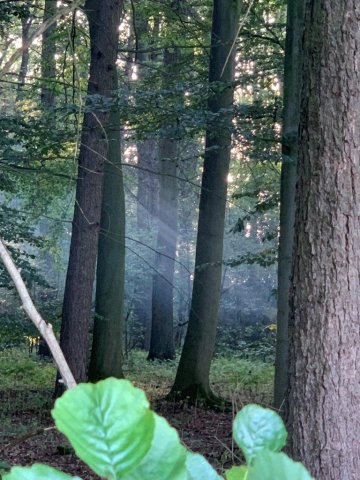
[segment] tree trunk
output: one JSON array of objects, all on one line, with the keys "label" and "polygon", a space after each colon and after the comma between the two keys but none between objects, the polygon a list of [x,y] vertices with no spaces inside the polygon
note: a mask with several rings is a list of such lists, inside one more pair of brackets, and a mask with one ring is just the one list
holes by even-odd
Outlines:
[{"label": "tree trunk", "polygon": [[123,311],[124,289],[125,259],[125,205],[121,157],[120,117],[118,112],[113,112],[110,118],[110,126],[107,130],[109,144],[107,159],[104,170],[103,193],[101,215],[101,229],[98,248],[95,312],[93,341],[89,371],[89,381],[97,381],[112,376],[118,378],[123,378],[122,364],[123,358],[122,342],[123,338]]},{"label": "tree trunk", "polygon": [[[178,191],[176,175],[177,171],[178,140],[170,139],[161,139],[159,147],[159,158],[161,163],[160,172],[160,191],[158,219],[158,234],[156,247],[155,266],[156,271],[153,276],[152,303],[152,316],[150,346],[148,360],[158,359],[165,360],[175,358],[173,315],[173,289],[177,236],[177,201]],[[164,64],[171,65],[172,61],[167,60]],[[164,55],[169,55],[167,51]]]},{"label": "tree trunk", "polygon": [[[174,138],[176,127],[170,126],[164,137],[159,140],[158,154],[160,175],[159,180],[158,234],[157,238],[155,261],[155,269],[152,286],[152,311],[150,345],[148,360],[156,359],[165,360],[175,358],[174,329],[174,277],[176,250],[178,230],[177,219],[178,193],[178,186],[176,177],[178,169],[178,140]],[[163,61],[164,71],[163,86],[168,89],[178,80],[179,48],[165,48]],[[179,8],[176,2],[175,9]]]},{"label": "tree trunk", "polygon": [[[137,194],[137,228],[139,241],[147,245],[150,243],[151,235],[157,208],[158,200],[158,179],[156,175],[147,170],[156,171],[157,149],[156,139],[151,138],[147,138],[137,142],[137,154],[138,160],[137,181],[138,185]],[[142,347],[148,351],[150,346],[151,319],[152,301],[152,273],[143,261],[140,267],[143,281],[136,284],[134,295],[134,307],[133,311],[138,323],[142,326],[144,333],[144,341]],[[141,83],[146,77],[147,73],[145,64],[150,61],[150,54],[145,51],[149,46],[146,40],[149,33],[148,19],[141,15],[136,15],[135,22],[136,22],[137,46],[136,58],[138,70],[138,82]],[[143,252],[147,259],[150,254],[150,264],[153,264],[153,254]]]},{"label": "tree trunk", "polygon": [[22,36],[22,47],[21,62],[18,77],[17,100],[20,100],[22,95],[24,86],[25,86],[26,78],[28,70],[29,58],[29,43],[30,31],[32,20],[29,10],[29,14],[21,19],[21,23],[22,29],[21,28]]},{"label": "tree trunk", "polygon": [[[146,139],[137,143],[137,151],[138,161],[137,180],[138,184],[137,197],[137,228],[139,241],[147,245],[152,245],[152,233],[155,222],[158,193],[158,181],[156,176],[146,170],[156,171],[155,160],[157,152],[157,147],[155,139]],[[147,265],[142,262],[140,267],[143,280],[135,285],[134,300],[134,314],[138,322],[142,326],[144,333],[144,341],[142,347],[148,351],[150,344],[151,321],[152,299],[152,273]],[[153,252],[144,252],[144,256],[150,259],[149,263],[153,265]]]},{"label": "tree trunk", "polygon": [[290,450],[295,459],[301,459],[317,480],[358,479],[360,470],[360,448],[359,444],[360,416],[359,410],[360,394],[358,360],[360,356],[360,332],[359,328],[360,308],[359,283],[360,261],[360,106],[360,10],[358,0],[307,0],[305,12],[304,51],[304,86],[302,92],[298,178],[293,266],[293,283],[289,332],[290,343],[289,354],[290,369],[288,401],[288,422],[290,437]]},{"label": "tree trunk", "polygon": [[[56,60],[55,62],[56,47],[55,34],[57,26],[56,22],[43,32],[42,39],[41,72],[42,85],[41,88],[41,102],[43,106],[54,107],[55,103],[54,84],[49,82],[56,80]],[[44,13],[43,21],[45,22],[56,13],[56,6],[57,0],[45,0]]]},{"label": "tree trunk", "polygon": [[[78,165],[78,175],[69,262],[65,288],[61,332],[61,347],[77,382],[85,381],[88,345],[88,329],[91,312],[91,306],[100,224],[104,160],[107,156],[108,142],[105,133],[109,116],[109,112],[104,112],[100,104],[97,110],[85,113]],[[120,17],[122,6],[122,0],[86,0],[85,9],[89,22],[91,47],[90,72],[88,87],[88,95],[97,95],[105,101],[111,98],[117,83],[116,63]]]},{"label": "tree trunk", "polygon": [[300,104],[302,61],[302,41],[304,10],[304,0],[288,0],[286,42],[284,72],[284,102],[282,148],[282,161],[280,195],[280,233],[278,259],[278,293],[277,334],[275,368],[274,403],[275,408],[282,409],[284,401],[288,377],[288,333],[289,311],[289,296],[293,245],[295,206],[296,171],[298,152],[298,133],[300,113]]},{"label": "tree trunk", "polygon": [[196,401],[199,396],[209,401],[212,396],[209,383],[209,374],[215,343],[220,294],[223,251],[224,222],[227,193],[227,178],[229,170],[231,139],[233,92],[235,52],[232,48],[236,34],[238,19],[238,0],[214,0],[209,79],[210,86],[209,109],[214,116],[207,126],[204,165],[200,201],[194,281],[191,308],[187,333],[174,385],[170,395],[178,397],[187,397],[191,401]]}]

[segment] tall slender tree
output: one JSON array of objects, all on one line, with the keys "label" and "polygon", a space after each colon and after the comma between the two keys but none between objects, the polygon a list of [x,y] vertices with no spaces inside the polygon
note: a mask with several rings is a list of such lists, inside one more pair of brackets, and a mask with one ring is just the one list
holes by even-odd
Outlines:
[{"label": "tall slender tree", "polygon": [[[149,170],[156,173],[158,167],[157,156],[157,143],[155,138],[150,137],[138,141],[136,145],[138,161],[137,178],[137,228],[139,241],[145,244],[149,244],[155,220],[158,204],[158,179],[155,173],[149,174]],[[134,304],[133,311],[138,323],[142,326],[144,333],[144,337],[143,348],[148,351],[150,346],[151,321],[152,299],[152,276],[149,272],[148,265],[144,265],[142,261],[141,269],[142,281],[136,283],[134,291]],[[135,61],[137,65],[138,84],[144,82],[149,74],[148,65],[151,65],[152,56],[150,55],[151,45],[149,38],[151,31],[149,21],[141,10],[140,2],[136,2],[133,14],[137,40],[136,45]],[[157,15],[155,22],[160,21]]]},{"label": "tall slender tree", "polygon": [[[55,103],[54,85],[53,83],[56,77],[56,59],[55,61],[56,47],[55,34],[57,26],[57,22],[54,22],[45,30],[42,36],[41,74],[42,79],[41,94],[41,101],[44,106],[53,107]],[[55,14],[57,1],[55,0],[45,0],[43,21],[45,22]]]},{"label": "tall slender tree", "polygon": [[88,330],[91,313],[91,304],[100,226],[104,163],[108,153],[109,141],[106,132],[111,112],[103,108],[112,98],[117,85],[117,75],[116,64],[120,18],[122,7],[122,0],[87,0],[84,7],[89,23],[91,50],[88,95],[96,100],[91,108],[89,103],[89,111],[85,113],[78,164],[78,175],[69,262],[67,273],[63,307],[60,344],[76,380],[83,382],[86,378],[87,355],[88,349]]},{"label": "tall slender tree", "polygon": [[22,95],[22,91],[25,85],[28,70],[30,54],[29,53],[29,45],[30,31],[33,19],[30,9],[29,5],[25,4],[24,7],[24,11],[21,17],[21,62],[18,77],[18,84],[17,99],[19,100]]},{"label": "tall slender tree", "polygon": [[89,381],[95,381],[112,376],[118,378],[123,378],[122,364],[123,358],[122,346],[123,336],[123,312],[125,261],[125,205],[121,157],[121,142],[120,115],[115,106],[109,120],[107,131],[108,147],[107,158],[104,169],[103,194],[101,212],[101,228],[98,249],[96,284],[94,329],[93,334],[93,341],[89,371]]},{"label": "tall slender tree", "polygon": [[284,82],[283,95],[284,99],[282,145],[282,160],[280,195],[280,233],[278,259],[278,292],[277,335],[275,369],[274,404],[275,408],[280,409],[283,405],[287,385],[288,371],[288,332],[289,310],[289,298],[294,229],[295,207],[296,172],[298,152],[298,135],[300,112],[300,98],[302,79],[302,40],[304,9],[304,0],[288,0],[284,73]]},{"label": "tall slender tree", "polygon": [[307,0],[305,6],[303,86],[301,103],[300,140],[294,245],[289,358],[290,364],[289,389],[287,401],[291,452],[296,459],[301,459],[317,480],[358,479],[360,470],[360,451],[358,438],[360,429],[360,390],[358,367],[360,355],[360,331],[359,327],[360,307],[359,284],[360,260],[360,65],[360,6],[358,0]]},{"label": "tall slender tree", "polygon": [[[176,127],[170,126],[165,133],[164,137],[159,140],[158,156],[160,164],[160,183],[158,217],[158,232],[156,248],[157,252],[155,258],[155,272],[153,276],[152,301],[152,313],[150,347],[148,358],[151,360],[156,359],[173,359],[175,355],[173,317],[174,312],[173,293],[174,272],[177,240],[177,222],[178,188],[176,176],[178,168],[178,142],[176,138]],[[175,47],[170,49],[166,48],[164,54],[164,87],[169,88],[176,81],[177,67],[179,59],[179,49]]]},{"label": "tall slender tree", "polygon": [[220,295],[223,252],[224,222],[227,192],[227,181],[229,170],[231,141],[232,111],[234,88],[233,84],[234,76],[235,51],[234,47],[237,31],[239,8],[239,0],[214,0],[209,75],[209,94],[208,107],[211,114],[206,133],[205,153],[200,201],[194,280],[189,324],[181,357],[174,384],[170,395],[178,397],[186,397],[193,401],[200,397],[207,401],[212,401],[213,397],[209,383],[209,374],[215,343]]}]

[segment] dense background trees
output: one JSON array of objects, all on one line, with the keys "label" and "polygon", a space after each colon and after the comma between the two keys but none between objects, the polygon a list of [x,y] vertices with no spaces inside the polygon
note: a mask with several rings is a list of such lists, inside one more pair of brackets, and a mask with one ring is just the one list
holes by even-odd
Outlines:
[{"label": "dense background trees", "polygon": [[[206,290],[203,306],[210,305],[206,298],[214,300],[210,330],[204,322],[204,343],[209,345],[207,359],[202,364],[208,372],[215,341],[218,308],[220,320],[219,343],[237,349],[244,341],[250,345],[265,336],[270,343],[264,357],[273,357],[273,334],[264,327],[275,321],[275,273],[278,202],[281,58],[284,32],[284,8],[280,2],[241,5],[243,20],[239,31],[235,18],[225,43],[222,73],[210,60],[212,2],[200,6],[166,1],[160,6],[151,2],[127,4],[112,22],[120,25],[119,36],[107,49],[108,29],[104,45],[94,37],[105,34],[101,14],[108,15],[113,5],[103,5],[104,12],[94,13],[89,1],[81,8],[62,11],[51,2],[21,2],[1,5],[4,24],[2,32],[4,70],[2,74],[3,97],[2,162],[5,178],[2,209],[15,207],[14,215],[22,215],[17,227],[27,231],[25,238],[13,233],[11,240],[19,239],[17,249],[19,261],[25,263],[39,300],[54,314],[54,322],[60,327],[59,314],[62,307],[61,342],[77,378],[85,378],[89,353],[88,326],[93,337],[89,375],[94,379],[111,374],[121,376],[122,341],[126,352],[133,346],[150,348],[149,358],[172,358],[185,339],[191,301],[199,301],[197,293],[192,296],[199,198],[207,198],[212,187],[201,185],[202,173],[210,184],[218,177],[214,172],[203,174],[202,157],[205,147],[205,162],[225,155],[224,170],[221,176],[223,193],[214,195],[214,206],[222,211],[204,221],[204,233],[212,220],[220,238],[224,235],[224,264],[220,240],[216,257],[201,262],[210,266],[196,268],[196,277],[208,278],[206,270],[217,271],[217,282],[210,281],[214,293]],[[23,19],[32,18],[30,35],[42,29],[41,37],[22,48]],[[20,74],[24,55],[28,55],[26,81],[12,80]],[[213,105],[235,91],[235,105]],[[212,239],[204,234],[209,246],[198,248],[198,255],[213,252]],[[122,181],[124,181],[127,224],[124,228]],[[34,285],[47,282],[46,296]],[[8,313],[23,325],[9,303]],[[216,151],[223,140],[228,152]],[[272,57],[271,63],[263,53],[264,46]],[[93,285],[97,257],[97,285]],[[126,268],[124,295],[121,282]],[[222,17],[215,28],[224,29]],[[201,213],[209,202],[202,200]],[[94,298],[95,316],[91,313]]]},{"label": "dense background trees", "polygon": [[[204,133],[214,114],[207,108],[210,35],[212,4],[178,6],[166,2],[160,6],[147,2],[124,6],[117,55],[118,88],[112,89],[113,99],[105,102],[97,92],[85,96],[90,55],[87,20],[81,9],[62,16],[58,12],[39,42],[41,49],[31,43],[28,71],[21,98],[17,100],[18,82],[11,78],[19,72],[21,56],[11,66],[11,72],[3,72],[3,127],[2,143],[3,167],[10,182],[16,183],[18,210],[22,211],[24,226],[40,230],[37,241],[46,242],[47,267],[42,270],[39,259],[32,262],[49,283],[48,295],[56,289],[56,301],[59,309],[61,303],[67,259],[75,180],[82,181],[76,170],[77,149],[95,154],[80,138],[83,118],[106,125],[100,116],[118,111],[122,141],[122,165],[114,166],[114,161],[106,162],[108,170],[124,171],[127,226],[125,241],[117,238],[119,253],[126,241],[125,316],[127,345],[149,345],[150,334],[151,290],[155,299],[154,312],[160,311],[160,328],[164,323],[161,311],[165,304],[165,289],[170,292],[166,297],[174,306],[167,311],[178,347],[183,340],[190,305],[195,253],[197,212],[200,190]],[[271,323],[275,317],[275,299],[272,293],[275,283],[275,260],[277,199],[264,202],[259,187],[260,180],[265,178],[270,197],[277,190],[279,171],[279,124],[280,92],[277,85],[281,78],[281,54],[284,31],[284,6],[275,2],[256,6],[242,5],[245,21],[233,50],[241,52],[236,61],[232,159],[224,234],[226,265],[222,279],[220,314],[224,328],[242,331],[251,323]],[[2,39],[4,45],[10,44],[9,50],[4,49],[4,63],[12,57],[15,47],[21,47],[21,17],[34,9],[32,29],[39,28],[43,20],[49,23],[52,3],[15,2],[2,7],[5,20]],[[178,216],[177,246],[170,255],[156,239],[158,227],[164,226],[164,213],[173,221]],[[160,210],[158,198],[161,182],[175,185],[173,215],[166,201]],[[76,281],[71,291],[76,303],[93,287],[90,274],[87,283]],[[89,253],[86,260],[77,263],[82,275],[93,270],[94,255]],[[173,263],[174,279],[167,279],[159,259],[164,263]],[[273,57],[271,65],[262,53],[261,42]],[[12,205],[13,195],[4,191],[4,205]],[[165,143],[176,145],[176,150],[163,153]],[[86,211],[78,217],[90,224]],[[90,298],[87,294],[87,313],[84,317],[89,318]],[[76,200],[75,210],[84,209]],[[164,338],[156,334],[154,322],[154,339]],[[169,57],[177,58],[169,67]],[[76,236],[75,229],[71,238],[74,244]]]},{"label": "dense background trees", "polygon": [[[327,452],[341,442],[349,451],[355,434],[346,418],[338,429],[331,427],[336,406],[332,398],[357,420],[353,407],[356,337],[358,266],[356,251],[357,233],[358,134],[358,8],[354,1],[335,2],[333,8],[328,0],[284,0],[179,2],[175,0],[55,2],[50,0],[0,2],[0,230],[44,316],[48,316],[60,336],[61,345],[77,380],[123,377],[123,356],[140,347],[152,361],[181,358],[171,396],[218,404],[208,377],[214,352],[273,363],[277,336],[275,375],[275,407],[286,405],[294,455],[306,460],[317,476],[340,477]],[[31,331],[18,308],[6,273],[1,268],[0,347],[18,343]],[[297,216],[295,210],[296,166],[298,162]]]}]

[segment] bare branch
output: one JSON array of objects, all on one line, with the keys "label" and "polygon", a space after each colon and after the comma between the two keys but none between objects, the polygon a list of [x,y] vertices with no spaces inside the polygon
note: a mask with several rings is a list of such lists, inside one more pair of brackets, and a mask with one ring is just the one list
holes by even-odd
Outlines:
[{"label": "bare branch", "polygon": [[0,77],[7,74],[10,70],[13,64],[21,57],[23,49],[29,47],[34,41],[37,37],[41,35],[52,25],[60,18],[65,15],[77,8],[81,5],[81,0],[74,0],[69,6],[61,9],[54,15],[41,24],[37,30],[31,35],[27,43],[18,49],[13,53],[0,71]]},{"label": "bare branch", "polygon": [[44,339],[47,343],[53,356],[55,362],[65,385],[69,389],[75,387],[76,383],[53,331],[52,325],[44,321],[34,305],[26,287],[18,270],[5,246],[4,242],[0,238],[0,255],[5,267],[12,279],[21,299],[23,308],[29,317],[35,325]]}]

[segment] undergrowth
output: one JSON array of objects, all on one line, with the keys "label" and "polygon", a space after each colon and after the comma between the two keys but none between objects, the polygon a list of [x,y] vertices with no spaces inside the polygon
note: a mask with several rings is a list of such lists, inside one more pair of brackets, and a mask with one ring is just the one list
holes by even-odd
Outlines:
[{"label": "undergrowth", "polygon": [[[25,348],[14,348],[0,352],[0,403],[2,415],[23,410],[39,410],[51,406],[51,398],[55,376],[55,367],[53,363],[41,360],[36,354],[30,356]],[[273,368],[271,364],[228,356],[216,356],[213,362],[211,373],[211,383],[215,393],[225,398],[234,400],[238,406],[249,401],[255,401],[262,404],[271,404],[273,377]],[[150,399],[157,399],[167,394],[174,381],[178,360],[161,362],[157,361],[146,361],[146,353],[141,351],[132,351],[124,363],[124,372],[126,377],[145,390]]]}]

